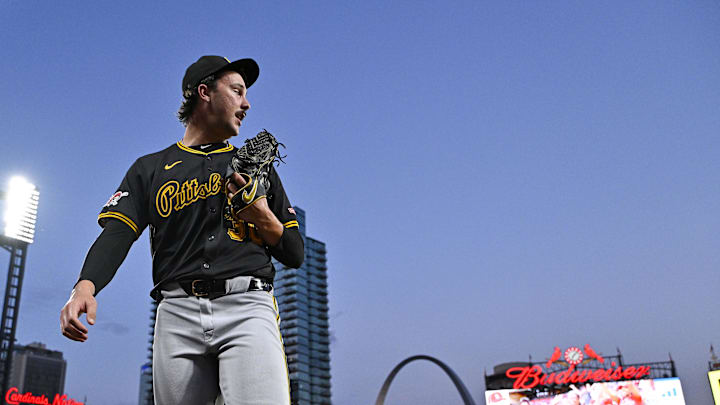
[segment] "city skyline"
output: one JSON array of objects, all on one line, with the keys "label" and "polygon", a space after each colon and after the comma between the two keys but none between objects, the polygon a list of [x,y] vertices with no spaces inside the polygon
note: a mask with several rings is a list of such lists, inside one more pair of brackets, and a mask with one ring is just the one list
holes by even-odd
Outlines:
[{"label": "city skyline", "polygon": [[[459,394],[472,400],[461,378],[441,360],[428,355],[416,355],[408,358],[399,363],[388,375],[383,385],[379,391],[380,398],[384,399],[387,395],[392,381],[399,371],[410,362],[421,360],[429,360],[439,366],[445,373],[447,378],[455,384]],[[629,365],[623,363],[620,348],[616,348],[617,353],[608,358],[614,360],[611,365],[615,366],[616,362],[627,367],[645,365],[650,371],[646,378],[659,378],[676,377],[676,374],[668,373],[671,362],[673,371],[675,368],[671,354],[668,361],[657,362],[655,361]],[[60,352],[49,349],[41,342],[33,342],[27,345],[16,345],[14,351],[20,353],[28,351],[55,359],[60,359],[62,366],[61,382],[56,393],[61,395],[64,385],[64,376],[66,364]],[[510,367],[523,366],[530,366],[534,364],[541,364],[545,362],[533,363],[531,355],[528,362],[509,362],[493,365],[494,374],[486,374],[485,379],[500,379],[491,387],[485,389],[498,389],[513,381],[506,376],[506,372]],[[154,403],[151,396],[152,384],[151,375],[152,361],[142,365],[140,369],[140,388],[138,401],[139,405],[150,404]],[[31,385],[28,390],[20,378],[25,375],[25,364],[28,360],[23,358],[20,366],[13,359],[13,371],[10,385],[16,393],[31,393],[36,395],[44,394]],[[715,366],[719,365],[711,343],[708,365],[709,370],[720,370]],[[298,218],[304,229],[305,213],[300,208],[293,207],[299,211]],[[591,360],[610,363],[607,357],[603,358],[597,356],[593,358],[588,358],[583,364]],[[568,364],[561,361],[559,370],[566,370]],[[156,308],[156,304],[153,300],[151,313],[154,315]],[[548,365],[557,360],[551,356]],[[149,353],[152,354],[152,340],[151,338]],[[654,365],[660,365],[660,369],[655,369]],[[151,322],[151,333],[153,329],[153,322]],[[294,403],[304,403],[301,401],[294,401]],[[570,349],[575,349],[571,345]]]}]

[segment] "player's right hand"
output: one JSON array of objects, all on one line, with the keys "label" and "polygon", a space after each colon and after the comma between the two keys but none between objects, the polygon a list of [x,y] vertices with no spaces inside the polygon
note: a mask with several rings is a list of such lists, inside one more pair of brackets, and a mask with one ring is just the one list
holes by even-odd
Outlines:
[{"label": "player's right hand", "polygon": [[62,309],[60,315],[60,323],[62,334],[69,339],[81,342],[87,340],[88,329],[80,320],[80,316],[84,313],[86,313],[87,322],[92,326],[95,322],[97,303],[94,297],[94,284],[91,288],[84,288],[87,286],[80,284],[88,280],[82,280],[72,292],[69,299]]}]

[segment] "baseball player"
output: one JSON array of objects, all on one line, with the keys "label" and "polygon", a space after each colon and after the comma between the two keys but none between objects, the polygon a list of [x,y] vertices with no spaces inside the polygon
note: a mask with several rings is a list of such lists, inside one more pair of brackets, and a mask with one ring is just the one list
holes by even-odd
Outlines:
[{"label": "baseball player", "polygon": [[177,115],[186,128],[182,140],[158,152],[139,157],[129,169],[117,190],[102,208],[98,220],[103,231],[89,250],[78,281],[61,312],[62,335],[83,343],[88,337],[88,329],[79,319],[84,312],[89,325],[95,324],[97,304],[94,297],[111,280],[133,243],[146,227],[150,228],[154,286],[150,295],[158,301],[153,348],[153,383],[155,403],[161,405],[190,404],[212,404],[220,392],[227,404],[288,404],[290,400],[287,366],[278,325],[279,315],[272,288],[275,271],[270,256],[289,267],[300,267],[304,257],[304,247],[295,214],[274,167],[269,164],[267,194],[254,196],[255,200],[238,212],[227,209],[228,203],[245,188],[248,178],[227,170],[237,149],[227,141],[237,133],[250,106],[246,90],[258,79],[259,67],[253,59],[242,59],[232,62],[220,56],[203,56],[187,68],[182,84],[184,101]]}]

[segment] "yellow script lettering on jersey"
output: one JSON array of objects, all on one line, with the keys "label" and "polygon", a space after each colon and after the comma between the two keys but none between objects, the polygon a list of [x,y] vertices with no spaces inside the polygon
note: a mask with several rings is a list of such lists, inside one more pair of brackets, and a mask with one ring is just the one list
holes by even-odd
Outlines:
[{"label": "yellow script lettering on jersey", "polygon": [[198,179],[192,179],[184,181],[181,185],[177,180],[171,180],[162,185],[158,191],[156,198],[156,208],[158,213],[161,217],[166,218],[174,211],[178,211],[195,202],[200,199],[205,199],[210,196],[218,194],[222,189],[222,176],[218,173],[212,173],[206,183],[198,184]]}]

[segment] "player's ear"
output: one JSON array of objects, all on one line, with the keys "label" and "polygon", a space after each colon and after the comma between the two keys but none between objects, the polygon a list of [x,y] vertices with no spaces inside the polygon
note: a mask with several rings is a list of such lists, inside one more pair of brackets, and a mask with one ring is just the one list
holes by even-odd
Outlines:
[{"label": "player's ear", "polygon": [[209,87],[205,84],[200,84],[197,89],[199,98],[205,101],[209,101],[210,97],[209,95],[210,91]]}]

